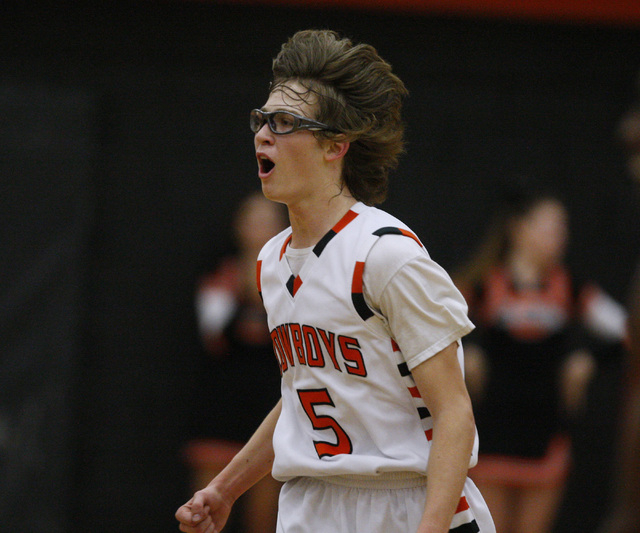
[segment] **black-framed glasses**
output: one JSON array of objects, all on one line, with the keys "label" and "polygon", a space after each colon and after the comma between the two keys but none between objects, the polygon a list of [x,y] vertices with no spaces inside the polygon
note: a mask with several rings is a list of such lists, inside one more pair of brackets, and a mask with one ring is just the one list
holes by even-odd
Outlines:
[{"label": "black-framed glasses", "polygon": [[258,109],[253,109],[250,114],[250,128],[255,134],[267,123],[270,129],[274,134],[281,135],[289,134],[299,130],[321,131],[324,130],[338,133],[338,131],[323,123],[286,111],[280,111],[266,112]]}]

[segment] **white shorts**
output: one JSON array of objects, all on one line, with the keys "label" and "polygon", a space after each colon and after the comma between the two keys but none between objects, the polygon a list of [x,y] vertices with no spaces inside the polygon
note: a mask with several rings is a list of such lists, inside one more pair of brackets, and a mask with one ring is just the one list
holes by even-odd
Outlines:
[{"label": "white shorts", "polygon": [[[395,483],[391,488],[383,486],[368,487],[364,484],[342,482],[333,478],[315,478],[303,477],[287,481],[281,490],[279,503],[277,533],[415,533],[423,515],[426,496],[426,483],[413,483],[400,489]],[[451,525],[451,531],[457,533],[495,533],[495,526],[482,496],[471,480],[467,478],[460,504]]]}]

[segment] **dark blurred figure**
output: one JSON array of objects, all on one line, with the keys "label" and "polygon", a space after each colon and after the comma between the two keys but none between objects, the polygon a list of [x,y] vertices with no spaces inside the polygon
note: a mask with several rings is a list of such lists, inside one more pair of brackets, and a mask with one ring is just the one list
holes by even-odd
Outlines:
[{"label": "dark blurred figure", "polygon": [[470,471],[470,476],[478,485],[493,515],[499,533],[548,533],[553,526],[570,466],[571,447],[566,423],[584,408],[587,389],[597,366],[587,341],[587,328],[610,338],[622,338],[624,331],[625,310],[595,285],[580,282],[563,263],[569,237],[567,211],[562,201],[549,192],[535,190],[527,180],[515,180],[505,188],[503,206],[475,256],[454,279],[467,298],[471,317],[477,327],[465,344],[467,384],[473,399],[480,439],[479,465]]},{"label": "dark blurred figure", "polygon": [[[640,262],[629,299],[630,317],[628,323],[628,340],[623,377],[623,395],[620,422],[620,431],[616,459],[616,473],[613,491],[611,509],[598,533],[640,533]],[[640,189],[640,103],[622,119],[619,132],[628,154],[628,170]]]},{"label": "dark blurred figure", "polygon": [[[211,436],[215,438],[215,446],[202,443],[192,450],[226,456],[233,445],[246,442],[280,398],[280,375],[273,349],[265,311],[256,286],[256,267],[258,254],[264,243],[288,226],[285,206],[266,199],[260,191],[243,198],[235,214],[232,228],[236,251],[221,260],[216,269],[201,279],[196,294],[196,308],[201,336],[207,352],[212,358],[210,367],[214,376],[207,376],[208,384],[213,378],[217,386],[211,391],[212,405],[202,407],[212,411]],[[275,531],[278,497],[280,484],[268,475],[241,499],[238,528],[243,533],[267,533]],[[196,476],[195,484],[206,484],[213,474],[210,470]],[[223,466],[224,459],[217,458],[209,464]]]}]

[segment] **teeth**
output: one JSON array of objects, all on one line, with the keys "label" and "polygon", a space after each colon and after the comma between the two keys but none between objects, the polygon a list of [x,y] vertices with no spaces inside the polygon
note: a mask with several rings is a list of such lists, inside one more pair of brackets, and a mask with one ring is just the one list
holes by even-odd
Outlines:
[{"label": "teeth", "polygon": [[267,172],[272,168],[275,166],[275,165],[272,160],[268,157],[264,155],[258,155],[258,159],[260,166],[263,171]]}]

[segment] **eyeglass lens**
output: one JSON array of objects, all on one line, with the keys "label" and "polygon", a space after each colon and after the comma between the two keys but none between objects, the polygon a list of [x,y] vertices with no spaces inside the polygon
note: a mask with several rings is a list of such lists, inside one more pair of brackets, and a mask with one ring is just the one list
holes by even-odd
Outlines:
[{"label": "eyeglass lens", "polygon": [[287,113],[283,112],[278,112],[269,116],[267,119],[272,130],[277,133],[285,133],[289,132],[293,130],[296,123],[295,118]]},{"label": "eyeglass lens", "polygon": [[257,110],[251,111],[250,120],[250,125],[253,132],[256,133],[263,127],[265,122],[268,122],[270,129],[275,133],[284,133],[291,132],[297,123],[295,117],[288,113],[284,112],[276,112],[272,114],[263,113]]}]

